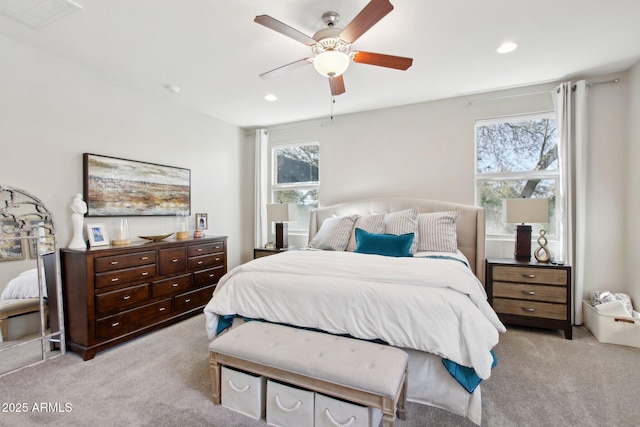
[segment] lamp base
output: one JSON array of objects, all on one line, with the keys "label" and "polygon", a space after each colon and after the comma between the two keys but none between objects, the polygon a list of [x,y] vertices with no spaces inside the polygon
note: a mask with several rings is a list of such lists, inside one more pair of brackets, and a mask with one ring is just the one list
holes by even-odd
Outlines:
[{"label": "lamp base", "polygon": [[530,225],[521,224],[516,226],[516,233],[515,250],[514,255],[515,259],[523,261],[530,261],[531,257],[531,239],[532,229]]},{"label": "lamp base", "polygon": [[275,223],[276,247],[277,249],[288,248],[288,223],[280,222]]}]

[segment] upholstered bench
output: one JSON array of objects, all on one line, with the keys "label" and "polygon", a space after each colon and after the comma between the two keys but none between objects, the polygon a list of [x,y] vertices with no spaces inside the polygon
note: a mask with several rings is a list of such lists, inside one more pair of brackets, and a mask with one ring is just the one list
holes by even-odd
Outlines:
[{"label": "upholstered bench", "polygon": [[382,410],[384,427],[394,426],[397,412],[400,419],[406,419],[406,395],[408,354],[400,349],[370,342],[257,321],[252,321],[235,327],[213,340],[209,346],[210,354],[210,365],[213,387],[213,402],[218,405],[221,401],[221,365],[257,374],[268,378],[311,390],[351,402]]},{"label": "upholstered bench", "polygon": [[18,299],[0,300],[0,342],[3,339],[7,339],[9,335],[9,320],[15,317],[40,311],[40,302],[39,298],[30,298],[26,299]]}]

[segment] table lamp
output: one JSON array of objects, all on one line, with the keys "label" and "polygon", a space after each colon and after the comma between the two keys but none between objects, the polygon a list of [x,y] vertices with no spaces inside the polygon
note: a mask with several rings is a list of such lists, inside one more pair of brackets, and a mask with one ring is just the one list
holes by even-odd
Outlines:
[{"label": "table lamp", "polygon": [[549,219],[549,214],[548,199],[544,198],[519,198],[515,199],[505,199],[503,212],[507,213],[505,222],[510,223],[517,223],[516,232],[515,250],[514,255],[515,259],[523,261],[529,261],[531,257],[531,238],[532,230],[531,226],[524,223],[547,223]]},{"label": "table lamp", "polygon": [[276,249],[288,248],[288,226],[287,221],[289,221],[297,219],[297,206],[292,204],[275,203],[277,204],[267,204],[267,220],[275,222]]}]

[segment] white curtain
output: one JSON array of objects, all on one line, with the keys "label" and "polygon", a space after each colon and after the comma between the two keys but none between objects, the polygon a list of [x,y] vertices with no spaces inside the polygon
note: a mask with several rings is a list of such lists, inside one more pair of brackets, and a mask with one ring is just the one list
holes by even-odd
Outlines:
[{"label": "white curtain", "polygon": [[257,129],[255,136],[255,178],[254,195],[255,193],[254,206],[255,212],[254,217],[255,223],[254,227],[255,231],[254,243],[256,248],[263,247],[267,240],[268,229],[267,224],[266,205],[268,201],[268,182],[267,178],[268,160],[268,132],[263,129]]},{"label": "white curtain", "polygon": [[562,203],[558,208],[564,221],[560,231],[562,242],[561,254],[557,254],[556,259],[562,259],[572,266],[573,298],[573,324],[582,324],[582,304],[584,289],[584,272],[586,220],[587,157],[587,136],[586,127],[587,123],[586,82],[582,80],[573,85],[569,82],[562,83],[553,93],[559,144],[559,160],[561,164],[560,193]]}]

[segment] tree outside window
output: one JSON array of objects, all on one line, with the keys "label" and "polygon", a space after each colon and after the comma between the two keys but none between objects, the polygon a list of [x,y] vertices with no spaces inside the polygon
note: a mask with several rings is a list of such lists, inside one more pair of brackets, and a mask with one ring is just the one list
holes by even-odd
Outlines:
[{"label": "tree outside window", "polygon": [[476,122],[476,194],[478,204],[485,209],[487,235],[494,236],[514,234],[513,224],[506,224],[503,220],[503,200],[510,198],[549,198],[550,219],[548,224],[531,224],[536,228],[544,228],[548,232],[547,237],[553,238],[556,234],[557,226],[556,206],[559,206],[558,201],[559,178],[558,143],[555,118],[552,113],[540,115],[533,115],[481,121]]},{"label": "tree outside window", "polygon": [[297,144],[290,144],[273,147],[272,168],[273,173],[272,200],[276,203],[289,203],[297,205],[298,213],[297,220],[289,222],[289,232],[308,232],[310,211],[318,207],[319,171],[319,142],[306,142]]}]

